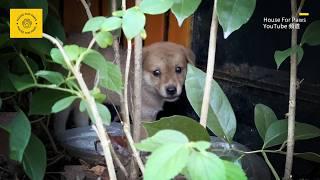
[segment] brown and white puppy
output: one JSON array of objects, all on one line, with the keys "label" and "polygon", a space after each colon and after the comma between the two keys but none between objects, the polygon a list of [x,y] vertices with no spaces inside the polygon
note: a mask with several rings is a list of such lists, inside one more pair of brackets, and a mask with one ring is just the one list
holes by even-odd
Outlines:
[{"label": "brown and white puppy", "polygon": [[[162,110],[163,105],[166,101],[171,102],[176,101],[179,97],[182,91],[187,71],[187,63],[193,63],[195,59],[193,52],[189,49],[177,44],[170,42],[159,42],[143,48],[143,59],[142,88],[142,121],[150,121],[155,120],[158,112]],[[55,124],[55,133],[64,132],[66,125],[67,117],[73,117],[76,127],[87,126],[89,123],[87,116],[80,112],[76,104],[75,106],[57,114]],[[86,66],[81,69],[84,78],[87,84],[90,88],[94,85],[95,75],[94,71]],[[108,97],[107,99],[116,105],[120,104],[118,95],[109,91],[104,91]],[[113,59],[113,54],[111,49],[108,49],[101,51],[107,59]],[[124,68],[125,58],[125,52],[122,52],[121,67],[122,73]],[[133,79],[129,78],[129,86],[133,87]],[[132,96],[131,91],[129,87],[129,96]],[[79,42],[70,41],[73,43],[79,44]],[[69,116],[71,112],[73,115]],[[130,77],[133,77],[131,73]],[[84,42],[80,42],[80,44]]]}]

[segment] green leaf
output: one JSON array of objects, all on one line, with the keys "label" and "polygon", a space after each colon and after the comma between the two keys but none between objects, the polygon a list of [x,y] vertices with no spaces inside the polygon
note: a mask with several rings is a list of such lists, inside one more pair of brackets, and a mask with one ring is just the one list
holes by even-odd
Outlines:
[{"label": "green leaf", "polygon": [[171,9],[173,13],[176,17],[179,25],[181,27],[183,23],[184,20],[195,12],[199,5],[200,5],[201,1],[202,0],[182,0],[178,3],[174,3]]},{"label": "green leaf", "polygon": [[[287,136],[288,130],[287,131],[288,125],[288,121],[286,120],[279,120],[277,121],[272,123],[267,130],[265,137],[264,142],[263,148],[268,148],[277,145],[281,144],[287,140]],[[295,127],[295,140],[302,140],[314,138],[320,136],[320,129],[316,127],[309,124],[296,122]]]},{"label": "green leaf", "polygon": [[[231,142],[236,130],[236,119],[232,107],[223,91],[216,81],[213,80],[211,89],[210,106],[208,112],[208,120],[207,127],[218,136],[221,138],[227,139],[228,142]],[[200,116],[201,109],[203,96],[203,92],[205,83],[206,74],[199,69],[191,65],[188,65],[187,78],[186,76],[185,88],[188,99],[196,113]]]},{"label": "green leaf", "polygon": [[[282,51],[277,50],[276,52],[275,50],[274,58],[276,62],[277,66],[277,68],[278,70],[280,66],[289,56],[290,58],[291,52],[292,54],[292,49],[290,48],[287,49]],[[298,65],[301,61],[304,54],[303,48],[302,47],[297,45],[296,48],[294,48],[297,53],[298,63],[297,61]]]},{"label": "green leaf", "polygon": [[106,60],[105,59],[103,55],[102,55],[98,52],[93,50],[89,50],[84,56],[84,58],[83,63],[84,63],[100,72],[99,73],[99,75],[100,85],[103,87],[116,92],[120,94],[123,86],[122,83],[122,76],[120,68],[116,65]]},{"label": "green leaf", "polygon": [[144,40],[147,38],[147,34],[145,29],[143,29],[140,33],[141,38]]},{"label": "green leaf", "polygon": [[154,15],[159,14],[161,14],[169,10],[172,6],[174,2],[173,0],[160,0],[156,1],[152,0],[143,0],[139,5],[140,8],[143,13],[148,14]]},{"label": "green leaf", "polygon": [[68,97],[72,94],[64,92],[58,90],[46,89],[40,89],[40,90],[32,94],[32,97],[30,105],[29,114],[30,115],[47,115],[51,114],[51,110],[53,105],[59,100],[63,98]]},{"label": "green leaf", "polygon": [[16,116],[7,124],[4,125],[0,124],[0,127],[4,129],[9,132],[10,136],[9,137],[10,157],[10,159],[15,160],[21,162],[31,134],[31,128],[30,123],[24,112],[19,109],[18,110]]},{"label": "green leaf", "polygon": [[124,13],[122,10],[120,10],[112,12],[112,15],[118,17],[122,17]]},{"label": "green leaf", "polygon": [[201,180],[217,179],[221,180],[225,180],[226,178],[226,174],[223,162],[219,157],[212,153],[207,152],[203,151],[201,152],[193,151],[190,156],[187,165],[188,179]]},{"label": "green leaf", "polygon": [[320,163],[320,155],[316,153],[312,152],[306,152],[302,153],[294,153],[294,154],[296,157],[311,161],[318,163]]},{"label": "green leaf", "polygon": [[145,167],[144,178],[146,180],[157,180],[170,179],[175,177],[186,165],[188,161],[188,157],[190,152],[190,149],[184,144],[171,143],[167,143],[156,150],[149,156]]},{"label": "green leaf", "polygon": [[226,174],[226,180],[246,180],[249,178],[247,178],[245,173],[241,167],[231,162],[223,160],[225,161],[223,161],[224,165]]},{"label": "green leaf", "polygon": [[172,130],[161,130],[154,135],[148,138],[143,140],[139,143],[135,144],[136,147],[140,150],[148,152],[152,152],[159,148],[160,147],[168,143],[180,144],[184,144],[188,143],[189,140],[188,139],[184,134],[178,131]]},{"label": "green leaf", "polygon": [[[98,103],[96,103],[98,111],[102,120],[103,124],[108,125],[110,125],[111,119],[111,115],[109,110],[105,105]],[[95,123],[96,122],[93,117],[94,116],[91,116],[91,120]]]},{"label": "green leaf", "polygon": [[253,13],[255,8],[256,2],[256,0],[230,0],[226,1],[220,0],[221,1],[217,1],[217,14],[219,22],[223,29],[224,33],[224,37],[225,39],[233,32],[238,29],[249,20]]},{"label": "green leaf", "polygon": [[319,20],[312,22],[306,29],[304,32],[301,40],[301,44],[307,43],[309,45],[313,46],[320,45],[320,33],[319,35],[320,29],[320,20]]},{"label": "green leaf", "polygon": [[41,8],[43,11],[43,22],[45,22],[48,12],[48,1],[46,0],[24,0],[25,4],[28,8]]},{"label": "green leaf", "polygon": [[[139,34],[144,28],[146,20],[145,15],[136,7],[132,7],[124,12],[123,19],[123,23],[122,25],[123,31],[125,35],[129,40],[133,38]],[[155,2],[154,4],[156,4]]]},{"label": "green leaf", "polygon": [[162,118],[158,121],[143,123],[143,125],[146,129],[148,133],[149,137],[152,136],[161,130],[168,129],[176,130],[181,132],[187,136],[190,141],[202,141],[200,140],[206,141],[210,141],[210,137],[206,129],[197,122],[194,120],[188,117],[176,115],[175,116],[167,117]]},{"label": "green leaf", "polygon": [[190,143],[192,147],[197,149],[199,151],[204,151],[208,149],[209,147],[210,149],[211,144],[210,142],[204,141],[198,141],[196,142],[192,142]]},{"label": "green leaf", "polygon": [[0,92],[16,92],[16,90],[13,84],[10,79],[10,75],[8,66],[6,66],[1,63],[0,66]]},{"label": "green leaf", "polygon": [[74,100],[78,98],[77,96],[70,96],[65,98],[64,98],[56,102],[52,107],[51,111],[52,113],[56,113],[61,111],[67,108],[72,104]]},{"label": "green leaf", "polygon": [[81,50],[79,46],[77,45],[67,45],[65,46],[64,47],[64,51],[65,49],[66,53],[70,60],[77,60],[81,52]]},{"label": "green leaf", "polygon": [[106,96],[105,94],[101,92],[99,88],[95,87],[94,89],[90,91],[90,93],[94,98],[97,102],[102,103],[105,101],[106,97]]},{"label": "green leaf", "polygon": [[102,24],[107,20],[107,18],[102,16],[96,16],[98,17],[94,17],[88,20],[84,26],[83,30],[82,31],[82,32],[95,31],[99,30],[100,29]]},{"label": "green leaf", "polygon": [[43,70],[39,70],[41,71],[38,71],[35,75],[39,77],[41,77],[45,79],[51,83],[56,85],[59,86],[64,82],[64,78],[62,74],[58,72]]},{"label": "green leaf", "polygon": [[24,170],[28,177],[33,180],[42,180],[44,177],[46,169],[47,163],[46,151],[45,147],[41,141],[34,135],[32,135],[30,139],[29,143],[25,151],[22,162]]},{"label": "green leaf", "polygon": [[266,132],[270,125],[274,122],[278,120],[275,114],[272,109],[267,106],[266,106],[262,104],[257,104],[255,107],[255,112],[254,110],[255,116],[255,124],[261,138],[264,139],[265,137]]},{"label": "green leaf", "polygon": [[101,28],[102,31],[111,31],[121,28],[122,20],[121,18],[117,17],[110,17],[108,18],[102,23]]},{"label": "green leaf", "polygon": [[66,66],[66,65],[63,57],[61,53],[58,48],[53,48],[50,53],[50,55],[53,61],[56,63],[63,65],[65,68]]},{"label": "green leaf", "polygon": [[99,47],[104,48],[108,47],[108,46],[112,45],[113,41],[113,37],[111,33],[107,31],[101,31],[97,33],[95,37],[96,39],[96,41],[99,46]]},{"label": "green leaf", "polygon": [[33,80],[31,76],[29,74],[21,75],[19,76],[14,74],[10,74],[9,77],[13,85],[18,92],[19,90],[19,92],[32,87],[35,85]]},{"label": "green leaf", "polygon": [[45,32],[56,38],[57,38],[64,43],[66,38],[64,29],[60,21],[54,16],[49,14],[45,23]]}]

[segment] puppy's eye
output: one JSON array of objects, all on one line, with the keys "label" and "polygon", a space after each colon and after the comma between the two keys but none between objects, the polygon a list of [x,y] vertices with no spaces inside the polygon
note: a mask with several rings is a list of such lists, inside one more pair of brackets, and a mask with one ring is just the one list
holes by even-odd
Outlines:
[{"label": "puppy's eye", "polygon": [[160,70],[155,70],[154,69],[153,74],[155,77],[159,77],[161,73]]},{"label": "puppy's eye", "polygon": [[181,73],[182,72],[182,68],[180,67],[176,67],[175,72],[177,73]]}]

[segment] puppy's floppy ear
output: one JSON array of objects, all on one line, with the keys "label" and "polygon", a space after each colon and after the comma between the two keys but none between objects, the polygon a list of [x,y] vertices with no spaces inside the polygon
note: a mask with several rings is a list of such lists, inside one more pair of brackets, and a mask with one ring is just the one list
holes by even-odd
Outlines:
[{"label": "puppy's floppy ear", "polygon": [[195,59],[196,59],[195,55],[191,49],[183,47],[183,50],[187,60],[187,62],[191,64],[191,65],[195,65]]}]

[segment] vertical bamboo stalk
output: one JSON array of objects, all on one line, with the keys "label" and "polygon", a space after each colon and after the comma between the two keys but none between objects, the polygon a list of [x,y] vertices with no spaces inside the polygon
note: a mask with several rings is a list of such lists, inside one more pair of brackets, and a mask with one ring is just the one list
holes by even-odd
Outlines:
[{"label": "vertical bamboo stalk", "polygon": [[215,0],[213,9],[211,25],[210,32],[209,48],[208,55],[207,69],[205,86],[201,111],[200,124],[205,127],[206,127],[207,123],[208,110],[209,106],[210,94],[212,81],[214,69],[215,61],[216,46],[217,34],[218,23],[217,16],[216,12],[217,0]]}]

